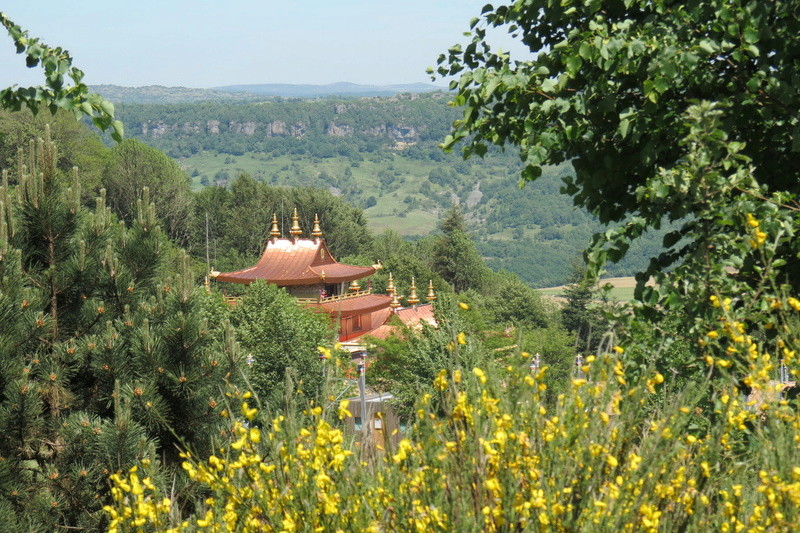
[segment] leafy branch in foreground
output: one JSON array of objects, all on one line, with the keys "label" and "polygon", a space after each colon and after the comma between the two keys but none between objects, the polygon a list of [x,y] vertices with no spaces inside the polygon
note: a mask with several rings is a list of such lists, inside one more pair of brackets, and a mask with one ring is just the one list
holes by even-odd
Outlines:
[{"label": "leafy branch in foreground", "polygon": [[[32,37],[19,26],[11,21],[5,13],[0,12],[0,22],[14,42],[17,53],[25,55],[27,67],[32,68],[41,65],[45,74],[45,85],[36,87],[9,87],[0,91],[0,105],[5,109],[17,111],[25,107],[35,114],[44,106],[53,114],[59,109],[72,110],[77,116],[84,114],[91,118],[94,125],[103,131],[113,129],[111,135],[114,140],[121,141],[124,134],[122,122],[114,119],[114,105],[96,93],[90,93],[87,85],[83,83],[84,72],[72,65],[72,58],[68,52],[59,47],[53,48]],[[69,77],[74,85],[65,85],[65,76]]]}]

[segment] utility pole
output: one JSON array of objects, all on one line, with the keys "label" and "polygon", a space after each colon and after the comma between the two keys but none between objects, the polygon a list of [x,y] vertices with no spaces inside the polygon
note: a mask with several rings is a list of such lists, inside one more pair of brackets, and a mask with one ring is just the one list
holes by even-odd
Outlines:
[{"label": "utility pole", "polygon": [[357,354],[359,358],[358,369],[358,383],[360,395],[360,412],[362,428],[362,446],[365,446],[369,428],[368,425],[366,405],[365,376],[366,358],[367,354],[366,350],[360,350]]}]

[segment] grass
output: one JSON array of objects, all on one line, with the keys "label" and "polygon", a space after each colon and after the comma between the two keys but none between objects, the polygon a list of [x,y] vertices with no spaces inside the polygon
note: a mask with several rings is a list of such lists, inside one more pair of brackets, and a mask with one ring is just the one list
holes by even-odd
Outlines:
[{"label": "grass", "polygon": [[[349,201],[359,203],[374,195],[378,204],[364,210],[370,229],[377,233],[390,229],[404,236],[427,235],[435,230],[445,204],[449,205],[451,189],[430,183],[430,193],[423,193],[419,188],[432,170],[442,166],[438,162],[417,160],[395,154],[391,160],[374,161],[367,158],[354,167],[348,157],[318,158],[293,155],[274,156],[261,153],[249,153],[239,156],[202,152],[180,160],[181,166],[192,176],[192,187],[197,190],[204,186],[203,181],[213,185],[219,172],[227,173],[227,179],[232,180],[241,172],[246,172],[260,181],[279,186],[307,186],[324,187],[350,190]],[[392,175],[392,181],[386,186],[381,185],[381,174]],[[321,173],[327,174],[331,179],[320,180]],[[410,204],[404,201],[408,196],[414,201]],[[351,177],[346,177],[348,169]]]},{"label": "grass", "polygon": [[[631,277],[621,277],[617,278],[611,278],[599,281],[601,286],[607,283],[613,285],[608,294],[610,299],[618,301],[628,301],[633,300],[635,287],[635,278]],[[537,289],[543,295],[559,297],[564,297],[565,286],[560,286]]]}]

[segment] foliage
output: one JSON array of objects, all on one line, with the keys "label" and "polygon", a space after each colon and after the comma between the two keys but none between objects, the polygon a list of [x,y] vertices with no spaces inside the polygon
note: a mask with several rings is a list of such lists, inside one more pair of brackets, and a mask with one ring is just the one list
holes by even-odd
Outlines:
[{"label": "foliage", "polygon": [[131,221],[136,215],[136,205],[142,194],[142,189],[148,188],[156,208],[156,215],[171,239],[179,245],[186,245],[189,241],[193,212],[189,178],[177,163],[161,152],[134,139],[128,139],[116,145],[110,150],[109,159],[103,174],[103,185],[107,190],[108,204],[122,220]]},{"label": "foliage", "polygon": [[263,251],[268,236],[273,215],[277,215],[280,227],[284,235],[288,236],[293,209],[297,207],[301,227],[306,237],[310,236],[315,215],[319,216],[323,233],[334,257],[340,258],[344,255],[362,253],[368,249],[372,238],[361,210],[347,204],[326,191],[307,187],[288,188],[271,186],[256,181],[248,174],[240,174],[228,190],[219,186],[206,188],[195,196],[195,212],[191,246],[195,256],[206,258],[206,215],[208,219],[209,246],[214,250],[212,267],[220,270],[246,267],[255,262]]},{"label": "foliage", "polygon": [[[353,206],[361,206],[372,230],[378,233],[390,229],[410,238],[434,234],[439,218],[455,202],[466,216],[477,247],[491,269],[513,271],[532,286],[547,287],[565,283],[564,264],[584,249],[594,233],[606,229],[590,214],[573,206],[571,200],[558,192],[564,178],[574,175],[569,163],[544,168],[542,178],[521,191],[517,184],[522,166],[515,154],[490,149],[484,158],[465,161],[455,153],[445,153],[436,146],[447,133],[458,112],[448,106],[443,94],[357,100],[288,100],[256,105],[225,103],[176,106],[120,106],[119,112],[128,126],[128,134],[173,156],[194,176],[193,186],[198,189],[214,185],[230,187],[243,171],[257,181],[272,186],[326,189]],[[630,275],[646,266],[648,257],[657,253],[664,229],[646,235],[629,252],[626,260],[613,267],[613,275]],[[324,125],[342,122],[346,117],[353,131],[342,137],[325,133]],[[417,136],[397,142],[386,129],[395,126]],[[293,136],[288,130],[293,120],[309,125],[305,134]],[[284,122],[288,131],[278,135],[266,125]],[[204,214],[198,213],[198,237],[204,236]],[[197,243],[205,256],[204,241]],[[212,126],[219,121],[219,133]]]},{"label": "foliage", "polygon": [[388,285],[388,275],[392,274],[397,293],[400,299],[409,297],[412,278],[416,281],[418,297],[424,299],[427,293],[427,282],[432,281],[437,294],[441,292],[450,292],[450,287],[434,269],[431,263],[431,249],[434,243],[429,239],[412,242],[404,239],[395,232],[388,230],[374,239],[368,256],[356,256],[346,257],[341,260],[350,264],[371,265],[377,261],[381,262],[383,268],[370,277],[371,286],[374,292],[385,293]]},{"label": "foliage", "polygon": [[487,282],[488,287],[484,291],[486,295],[485,302],[486,310],[491,316],[494,323],[507,326],[512,325],[527,328],[542,328],[553,322],[551,318],[552,310],[547,308],[539,292],[528,287],[515,275],[504,272],[492,274]]},{"label": "foliage", "polygon": [[617,331],[639,345],[640,349],[630,354],[631,360],[643,365],[653,360],[653,355],[646,353],[653,344],[665,346],[678,342],[696,345],[693,358],[683,358],[686,366],[675,370],[685,376],[698,376],[708,372],[717,375],[729,372],[743,380],[743,387],[774,378],[773,372],[780,358],[790,364],[794,358],[796,321],[785,312],[795,307],[791,296],[798,251],[795,235],[800,208],[794,196],[785,192],[772,193],[756,181],[750,158],[741,153],[742,144],[730,140],[719,128],[721,111],[711,104],[690,107],[687,118],[688,135],[681,145],[687,153],[674,168],[659,172],[659,182],[671,184],[669,194],[682,196],[687,203],[694,206],[695,216],[683,224],[680,233],[673,237],[674,247],[653,261],[660,265],[671,262],[676,254],[685,258],[670,272],[656,275],[655,286],[639,288],[639,300],[631,311],[615,315]]},{"label": "foliage", "polygon": [[[666,220],[675,221],[697,217],[698,204],[688,201],[686,191],[677,194],[660,169],[678,166],[684,151],[678,143],[690,132],[682,116],[697,99],[723,103],[728,111],[719,117],[720,129],[741,145],[739,151],[755,161],[754,176],[767,191],[798,193],[796,90],[797,2],[792,0],[762,3],[747,0],[676,3],[668,1],[629,1],[557,2],[549,0],[528,0],[509,5],[488,6],[471,24],[472,42],[463,49],[457,45],[439,58],[439,76],[461,75],[451,86],[458,91],[454,101],[465,109],[452,135],[444,142],[448,148],[470,135],[464,154],[484,154],[488,144],[515,144],[525,164],[523,180],[535,180],[541,173],[541,165],[572,161],[575,179],[566,178],[566,191],[604,223],[622,222],[632,216],[631,224],[598,238],[594,253],[616,260],[623,256],[631,239]],[[507,53],[493,51],[486,41],[487,29],[505,27],[529,49],[532,55],[516,61]],[[668,263],[688,254],[689,249],[662,258]],[[669,248],[676,242],[669,236],[664,243]]]},{"label": "foliage", "polygon": [[470,289],[481,291],[489,272],[478,252],[472,239],[467,232],[463,214],[457,206],[453,206],[445,215],[440,224],[443,233],[436,241],[433,247],[432,267],[445,281],[451,284],[455,292],[460,292]]},{"label": "foliage", "polygon": [[[112,137],[118,142],[122,140],[123,132],[122,122],[114,119],[114,105],[98,95],[89,92],[88,88],[82,81],[84,73],[72,65],[72,59],[68,52],[58,47],[52,48],[43,43],[37,38],[30,37],[28,33],[8,19],[5,13],[0,13],[0,22],[14,42],[17,54],[25,54],[27,68],[32,68],[41,64],[45,74],[45,86],[22,88],[9,87],[0,91],[0,106],[6,110],[18,111],[25,107],[35,114],[44,106],[54,115],[58,109],[72,110],[76,116],[83,114],[91,118],[94,125],[102,130],[112,129]],[[69,76],[74,85],[65,87],[65,75]]]},{"label": "foliage", "polygon": [[47,138],[25,160],[32,164],[18,175],[19,185],[11,186],[5,179],[0,192],[0,318],[0,424],[0,505],[10,529],[51,531],[61,528],[98,528],[104,518],[98,512],[107,494],[107,472],[126,469],[145,457],[153,460],[156,468],[175,471],[177,445],[189,442],[198,450],[210,451],[219,435],[220,421],[215,410],[230,382],[236,383],[238,354],[229,331],[226,342],[208,332],[208,326],[199,315],[197,296],[186,257],[172,262],[168,244],[157,224],[153,207],[139,202],[138,213],[129,226],[119,223],[99,196],[94,212],[82,207],[78,173],[64,174],[55,169],[56,151]]},{"label": "foliage", "polygon": [[25,109],[16,112],[0,111],[0,167],[9,169],[11,183],[15,183],[18,170],[19,149],[28,150],[31,139],[45,137],[45,129],[49,126],[51,139],[58,147],[56,166],[61,171],[71,171],[74,166],[81,169],[80,177],[84,204],[92,207],[101,187],[101,177],[108,155],[108,150],[103,144],[98,135],[76,119],[71,113],[62,110],[53,115],[48,113],[33,115],[29,110]]},{"label": "foliage", "polygon": [[[603,294],[592,281],[586,279],[586,268],[582,265],[574,265],[569,285],[564,289],[565,304],[561,310],[561,316],[564,327],[575,335],[577,348],[581,351],[594,352],[608,329],[608,325],[600,305]],[[607,305],[608,301],[602,302]]]},{"label": "foliage", "polygon": [[[185,467],[192,478],[211,493],[201,510],[181,516],[166,492],[141,480],[148,472],[113,475],[115,503],[107,508],[115,532],[177,528],[183,531],[244,530],[294,531],[331,530],[396,531],[510,531],[677,531],[790,530],[798,517],[798,448],[793,444],[800,436],[797,412],[783,402],[761,401],[753,410],[729,390],[718,390],[707,429],[696,426],[696,400],[711,383],[704,379],[681,391],[673,391],[663,408],[652,410],[648,401],[668,386],[667,378],[653,368],[639,378],[627,377],[623,362],[612,351],[589,361],[585,369],[589,379],[573,379],[553,406],[544,406],[542,376],[548,372],[530,373],[526,358],[496,371],[456,366],[436,376],[434,393],[420,396],[417,420],[395,447],[387,440],[384,449],[358,449],[336,425],[354,407],[346,401],[328,408],[310,406],[304,414],[311,420],[298,424],[296,417],[280,415],[258,428],[235,422],[236,442],[210,457],[186,456]],[[244,402],[240,420],[253,419],[256,411]]]},{"label": "foliage", "polygon": [[[267,404],[276,407],[288,402],[286,398],[301,390],[309,398],[316,398],[322,390],[322,366],[317,347],[325,344],[332,335],[327,316],[300,307],[284,289],[260,280],[248,286],[246,293],[238,302],[232,318],[239,343],[251,361],[250,377],[254,392]],[[287,375],[298,389],[286,388]]]},{"label": "foliage", "polygon": [[397,338],[391,338],[385,341],[373,340],[374,345],[370,353],[375,356],[367,374],[368,383],[378,389],[392,392],[398,416],[405,419],[410,418],[416,400],[422,394],[434,392],[432,382],[441,370],[473,365],[486,365],[489,360],[477,337],[467,335],[466,315],[467,309],[457,306],[454,297],[444,294],[434,305],[434,311],[438,326],[434,328],[426,324],[417,330],[408,329]]}]

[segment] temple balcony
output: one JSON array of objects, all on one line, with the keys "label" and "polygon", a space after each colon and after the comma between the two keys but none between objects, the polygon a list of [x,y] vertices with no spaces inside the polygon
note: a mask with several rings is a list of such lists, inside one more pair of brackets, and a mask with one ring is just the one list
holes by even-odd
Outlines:
[{"label": "temple balcony", "polygon": [[321,304],[328,303],[355,298],[372,294],[370,288],[365,290],[349,291],[343,294],[324,297],[319,296],[315,298],[295,298],[299,304]]},{"label": "temple balcony", "polygon": [[[370,289],[364,289],[366,290],[350,291],[343,294],[324,297],[318,296],[314,298],[308,298],[296,297],[294,298],[297,303],[303,305],[324,304],[347,300],[359,297],[371,295],[372,293]],[[225,296],[224,299],[226,303],[232,306],[236,306],[241,297],[237,296]]]}]

